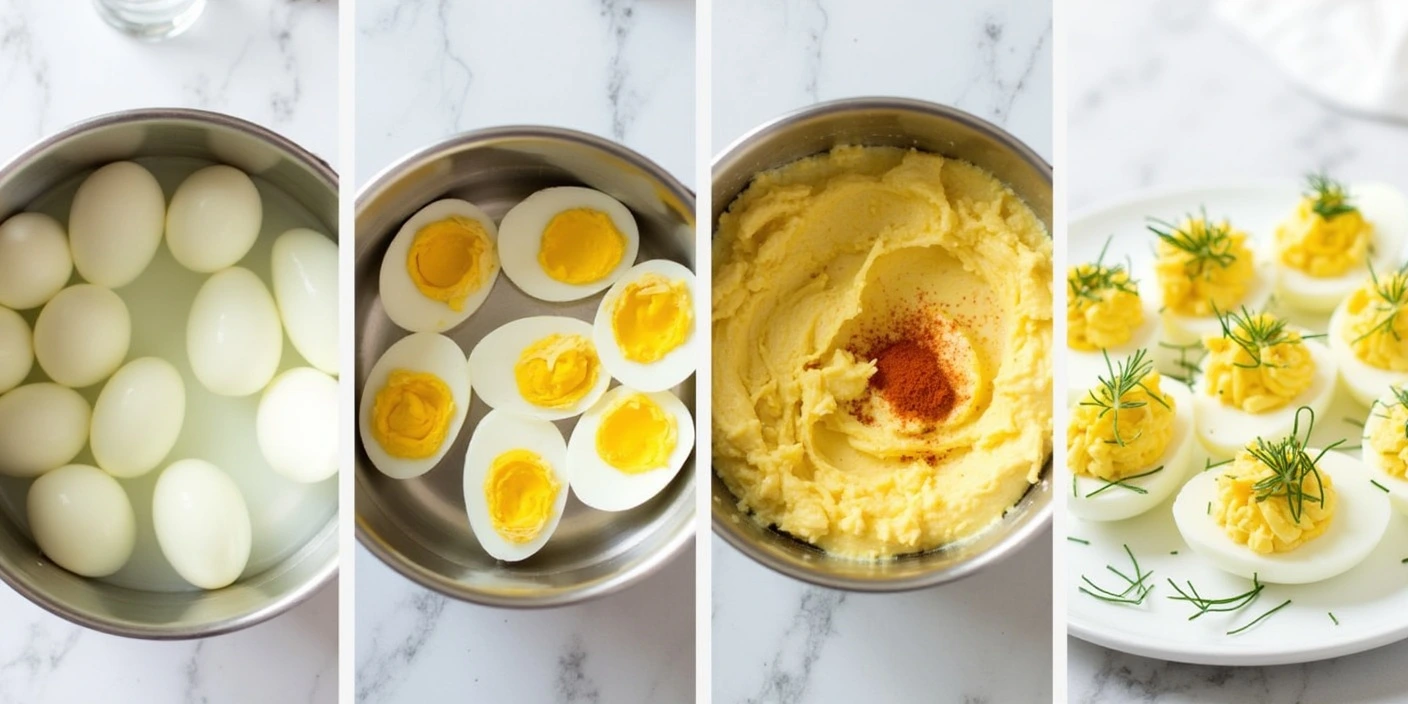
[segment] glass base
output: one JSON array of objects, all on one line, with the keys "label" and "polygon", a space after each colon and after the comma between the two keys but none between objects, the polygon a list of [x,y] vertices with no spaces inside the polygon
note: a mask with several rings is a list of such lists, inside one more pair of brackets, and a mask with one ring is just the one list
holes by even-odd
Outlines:
[{"label": "glass base", "polygon": [[203,12],[206,6],[206,0],[94,0],[94,4],[100,16],[111,26],[127,34],[144,41],[158,41],[177,36],[191,27]]}]

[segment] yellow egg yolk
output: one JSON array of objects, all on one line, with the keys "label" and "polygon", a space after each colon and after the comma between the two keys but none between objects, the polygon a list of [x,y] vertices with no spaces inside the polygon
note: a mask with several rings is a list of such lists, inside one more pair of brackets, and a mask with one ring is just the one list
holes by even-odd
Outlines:
[{"label": "yellow egg yolk", "polygon": [[485,280],[485,272],[494,270],[494,246],[482,224],[471,218],[454,216],[427,224],[416,232],[407,256],[407,267],[411,280],[419,291],[427,298],[447,304],[452,310],[461,311],[467,297],[479,289]]},{"label": "yellow egg yolk", "polygon": [[523,350],[514,368],[515,378],[520,395],[530,403],[540,407],[560,409],[572,406],[590,392],[598,380],[600,364],[593,344],[583,336],[553,334],[536,341]]},{"label": "yellow egg yolk", "polygon": [[1399,272],[1368,281],[1352,293],[1346,302],[1347,321],[1343,329],[1344,338],[1357,358],[1373,367],[1395,371],[1408,371],[1408,315],[1404,315],[1408,308],[1408,274]]},{"label": "yellow egg yolk", "polygon": [[1160,237],[1156,247],[1156,272],[1162,292],[1164,309],[1178,314],[1196,316],[1210,316],[1217,310],[1230,310],[1240,303],[1255,275],[1253,252],[1246,245],[1246,233],[1231,228],[1227,222],[1209,223],[1201,218],[1190,218],[1178,226],[1177,238],[1190,247],[1180,247]]},{"label": "yellow egg yolk", "polygon": [[575,208],[558,213],[549,222],[542,233],[538,261],[543,269],[551,278],[564,283],[578,285],[599,281],[611,273],[620,263],[626,250],[626,240],[607,213],[587,208]]},{"label": "yellow egg yolk", "polygon": [[373,436],[385,452],[393,457],[408,459],[421,459],[433,456],[445,440],[450,422],[455,412],[455,405],[451,391],[445,382],[433,374],[398,369],[390,372],[386,385],[378,391],[374,400],[371,429]]},{"label": "yellow egg yolk", "polygon": [[1322,473],[1307,474],[1299,489],[1306,496],[1301,503],[1299,519],[1295,518],[1284,491],[1260,498],[1256,485],[1274,475],[1275,471],[1246,450],[1241,450],[1229,467],[1217,480],[1217,498],[1212,509],[1214,519],[1234,541],[1260,554],[1288,552],[1324,533],[1330,524],[1336,508],[1337,498],[1330,475]]},{"label": "yellow egg yolk", "polygon": [[692,298],[685,281],[673,281],[659,274],[647,273],[624,287],[615,303],[611,320],[615,340],[625,359],[641,363],[656,362],[686,341],[693,327]]},{"label": "yellow egg yolk", "polygon": [[1068,277],[1068,296],[1067,309],[1068,331],[1068,347],[1075,350],[1092,351],[1117,346],[1128,342],[1144,320],[1143,309],[1136,285],[1125,271],[1112,271],[1107,267],[1096,264],[1084,264],[1069,268]]},{"label": "yellow egg yolk", "polygon": [[596,436],[597,453],[606,463],[626,474],[637,474],[666,467],[677,442],[677,431],[675,418],[645,394],[636,393],[623,396],[604,411]]},{"label": "yellow egg yolk", "polygon": [[1161,378],[1158,372],[1152,371],[1143,377],[1142,382],[1120,396],[1118,412],[1103,409],[1113,405],[1109,390],[1103,386],[1092,389],[1085,399],[1073,409],[1068,427],[1068,466],[1074,474],[1113,481],[1150,469],[1166,449],[1172,437],[1176,406],[1174,398],[1160,389]]},{"label": "yellow egg yolk", "polygon": [[[1312,384],[1315,372],[1315,360],[1297,331],[1285,329],[1270,339],[1249,333],[1249,327],[1264,331],[1279,323],[1273,315],[1263,313],[1251,316],[1241,325],[1228,323],[1232,336],[1209,336],[1204,341],[1208,354],[1203,366],[1207,381],[1207,394],[1217,398],[1224,405],[1252,413],[1262,413],[1284,407]],[[1258,345],[1258,341],[1272,343]]]},{"label": "yellow egg yolk", "polygon": [[490,520],[496,532],[507,541],[520,544],[532,541],[539,535],[553,517],[557,499],[561,486],[553,470],[540,455],[525,449],[514,449],[501,454],[493,460],[486,476],[484,490]]},{"label": "yellow egg yolk", "polygon": [[1370,450],[1378,454],[1383,468],[1389,475],[1408,480],[1408,409],[1401,402],[1386,407],[1381,403],[1375,405],[1371,412],[1381,417],[1369,438]]},{"label": "yellow egg yolk", "polygon": [[1307,197],[1301,200],[1292,218],[1276,227],[1276,239],[1282,263],[1316,277],[1333,277],[1343,274],[1364,261],[1372,238],[1373,228],[1357,209],[1335,215],[1328,219],[1315,211],[1315,199]]}]

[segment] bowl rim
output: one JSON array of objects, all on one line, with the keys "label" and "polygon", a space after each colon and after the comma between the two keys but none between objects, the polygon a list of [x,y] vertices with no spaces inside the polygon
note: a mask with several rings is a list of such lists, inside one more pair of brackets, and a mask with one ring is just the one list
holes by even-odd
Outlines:
[{"label": "bowl rim", "polygon": [[[532,596],[508,597],[475,589],[432,572],[388,545],[366,526],[356,508],[357,472],[377,470],[354,463],[354,509],[356,541],[384,564],[413,583],[459,601],[497,608],[524,609],[554,608],[586,602],[619,592],[644,580],[674,561],[697,534],[697,494],[688,501],[689,516],[684,530],[678,531],[654,552],[622,572],[597,580]],[[509,140],[528,138],[568,142],[595,148],[639,168],[662,185],[686,207],[694,218],[697,238],[698,218],[695,193],[653,160],[620,143],[587,132],[556,126],[520,124],[488,127],[456,133],[412,152],[380,170],[359,189],[354,205],[354,223],[368,205],[419,164],[452,151],[462,151]],[[700,454],[696,444],[693,481],[698,492]]]},{"label": "bowl rim", "polygon": [[[1053,522],[1054,496],[1027,519],[982,552],[957,565],[905,577],[873,579],[834,575],[790,561],[783,560],[749,540],[733,522],[734,513],[726,513],[727,496],[711,501],[712,532],[753,561],[778,573],[816,586],[855,592],[884,593],[910,591],[949,583],[972,575],[1016,553],[1050,528]],[[993,123],[954,107],[912,98],[876,96],[861,96],[820,102],[784,113],[764,122],[733,141],[715,157],[711,166],[711,184],[717,182],[721,173],[732,168],[745,152],[775,133],[821,115],[879,110],[904,112],[949,120],[982,133],[1036,169],[1054,188],[1053,167],[1026,144]],[[1055,457],[1047,461],[1042,479],[1031,485],[1016,505],[1020,505],[1032,492],[1040,491],[1044,481],[1049,486]],[[710,490],[717,474],[710,459]],[[712,241],[715,219],[711,213],[709,234]],[[714,208],[722,213],[728,204],[713,203]]]},{"label": "bowl rim", "polygon": [[[79,612],[52,598],[39,588],[32,588],[10,573],[0,562],[0,580],[22,596],[50,613],[76,625],[113,636],[151,640],[185,640],[222,635],[260,624],[284,613],[307,600],[327,586],[339,572],[340,550],[335,550],[332,558],[296,588],[251,610],[232,616],[195,624],[123,624]],[[105,113],[76,122],[51,135],[39,139],[0,166],[0,182],[5,180],[43,153],[75,137],[93,130],[115,125],[161,121],[183,121],[228,128],[245,133],[280,149],[293,159],[308,168],[335,194],[339,194],[339,178],[327,162],[285,137],[255,123],[223,113],[189,108],[139,108]],[[331,535],[323,536],[329,529],[325,526],[313,539],[338,541],[341,508],[339,504],[331,519]]]}]

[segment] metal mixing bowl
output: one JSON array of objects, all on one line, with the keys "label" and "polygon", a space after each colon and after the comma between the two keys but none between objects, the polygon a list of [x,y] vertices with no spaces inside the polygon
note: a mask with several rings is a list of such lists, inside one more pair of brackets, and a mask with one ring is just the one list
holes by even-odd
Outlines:
[{"label": "metal mixing bowl", "polygon": [[[1050,165],[1022,143],[991,124],[953,108],[914,100],[889,98],[856,98],[817,104],[766,123],[733,143],[713,164],[713,230],[717,230],[719,217],[757,174],[842,145],[888,146],[917,149],[967,161],[984,168],[1011,187],[1031,208],[1051,232],[1052,172]],[[716,473],[712,485],[713,530],[738,550],[771,569],[821,586],[862,591],[898,591],[936,585],[967,576],[1020,549],[1050,526],[1052,505],[1050,461],[1042,478],[996,525],[970,540],[920,554],[882,561],[866,562],[832,557],[815,547],[776,530],[763,527],[737,507],[736,500]]]},{"label": "metal mixing bowl", "polygon": [[[590,509],[571,497],[556,533],[539,553],[520,563],[497,562],[481,549],[466,520],[462,481],[463,461],[470,436],[488,409],[482,400],[473,399],[465,424],[442,461],[425,475],[404,481],[386,477],[370,463],[358,437],[356,477],[357,537],[372,553],[411,580],[452,597],[492,606],[537,607],[574,603],[618,590],[653,572],[688,545],[695,528],[694,454],[669,486],[649,502],[626,512],[610,513]],[[360,192],[356,206],[356,390],[358,407],[370,368],[392,343],[407,334],[385,317],[378,294],[378,277],[384,253],[403,222],[424,205],[443,197],[462,198],[478,205],[497,221],[511,208],[530,194],[546,187],[576,185],[598,189],[618,199],[632,211],[640,227],[640,261],[664,258],[695,266],[694,195],[657,165],[619,145],[582,133],[546,127],[505,127],[462,134],[414,154],[380,173]],[[468,353],[487,333],[516,318],[549,313],[592,321],[603,293],[580,301],[555,304],[532,299],[502,275],[482,307],[462,324],[446,333]],[[694,377],[673,390],[693,410]],[[556,423],[567,437],[576,423],[571,419]]]},{"label": "metal mixing bowl", "polygon": [[[282,189],[322,221],[328,232],[337,233],[338,176],[325,163],[281,136],[246,121],[216,113],[179,109],[145,109],[104,115],[82,122],[38,143],[0,169],[0,221],[21,210],[48,191],[109,162],[138,157],[191,157],[234,165]],[[26,533],[6,515],[0,512],[0,578],[27,598],[55,614],[83,626],[121,636],[161,639],[206,637],[245,628],[280,614],[313,594],[336,574],[338,555],[336,511],[314,538],[292,555],[263,572],[218,591],[157,592],[129,589],[79,577],[44,559]]]}]

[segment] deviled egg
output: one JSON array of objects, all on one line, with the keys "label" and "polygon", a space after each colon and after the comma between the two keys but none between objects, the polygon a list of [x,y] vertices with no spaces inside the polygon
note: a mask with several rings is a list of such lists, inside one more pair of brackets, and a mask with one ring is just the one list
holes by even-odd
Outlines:
[{"label": "deviled egg", "polygon": [[1368,406],[1389,386],[1408,382],[1408,316],[1402,315],[1408,307],[1408,264],[1394,271],[1381,275],[1371,265],[1368,278],[1336,307],[1329,321],[1328,332],[1329,346],[1339,366],[1344,386],[1358,403]]},{"label": "deviled egg", "polygon": [[1396,509],[1408,515],[1408,386],[1391,386],[1387,392],[1373,403],[1365,423],[1362,439],[1363,462],[1378,483],[1386,490]]},{"label": "deviled egg", "polygon": [[1161,294],[1161,315],[1165,342],[1175,345],[1191,344],[1220,330],[1216,310],[1231,310],[1241,306],[1253,309],[1263,309],[1274,288],[1275,270],[1266,262],[1259,262],[1245,232],[1235,228],[1227,221],[1215,221],[1203,214],[1187,216],[1177,224],[1154,220],[1148,227],[1157,237],[1154,268]]},{"label": "deviled egg", "polygon": [[536,316],[512,321],[489,333],[473,348],[468,361],[471,375],[476,381],[476,391],[481,399],[491,407],[545,420],[559,420],[578,415],[591,406],[605,393],[610,383],[610,376],[603,367],[592,339],[592,325],[584,321],[560,316]]},{"label": "deviled egg", "polygon": [[395,324],[411,332],[442,332],[460,324],[477,310],[488,296],[499,276],[498,230],[490,217],[475,205],[459,199],[443,199],[427,205],[410,217],[394,237],[383,258],[379,276],[379,295],[387,315]]},{"label": "deviled egg", "polygon": [[553,187],[534,193],[511,209],[502,219],[500,245],[504,272],[515,285],[534,298],[554,302],[577,300],[594,294],[612,285],[634,264],[639,248],[639,231],[633,215],[621,202],[601,192],[582,187]]},{"label": "deviled egg", "polygon": [[1141,349],[1152,349],[1157,336],[1159,318],[1156,305],[1147,297],[1142,295],[1137,281],[1133,279],[1127,266],[1119,263],[1107,264],[1105,258],[1109,244],[1107,240],[1095,262],[1072,266],[1067,273],[1067,340],[1068,390],[1071,402],[1079,401],[1107,370],[1106,356],[1122,359]]},{"label": "deviled egg", "polygon": [[376,468],[393,479],[408,479],[422,475],[437,465],[459,433],[471,403],[471,378],[466,360],[458,346],[449,338],[433,333],[415,333],[395,342],[372,367],[362,392],[359,413],[359,430],[364,449]]},{"label": "deviled egg", "polygon": [[566,470],[566,443],[557,428],[548,421],[518,416],[501,410],[492,410],[475,427],[465,458],[463,484],[466,510],[471,529],[483,549],[494,558],[508,562],[522,561],[538,552],[554,533],[563,514],[570,484]]},{"label": "deviled egg", "polygon": [[649,260],[631,268],[605,295],[596,314],[593,333],[597,349],[607,370],[624,384],[643,391],[661,391],[680,384],[694,373],[700,345],[693,308],[695,281],[693,272],[683,265],[667,260]]}]

